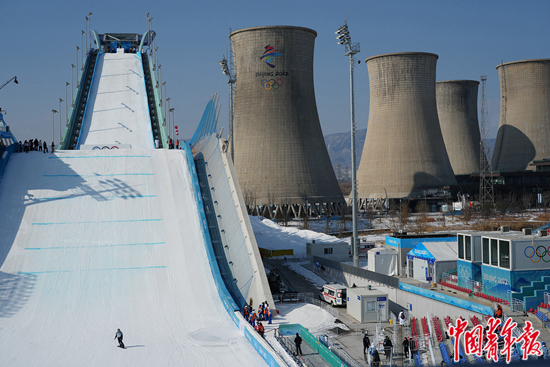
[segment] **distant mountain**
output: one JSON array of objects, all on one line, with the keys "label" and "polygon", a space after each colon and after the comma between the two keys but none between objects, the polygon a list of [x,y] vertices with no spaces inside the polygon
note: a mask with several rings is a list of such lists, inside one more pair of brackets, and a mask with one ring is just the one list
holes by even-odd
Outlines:
[{"label": "distant mountain", "polygon": [[[344,133],[336,133],[327,135],[324,137],[329,156],[334,170],[338,179],[343,180],[350,178],[351,160],[351,135],[349,131]],[[356,158],[357,168],[358,170],[366,135],[366,129],[356,130]],[[492,154],[497,139],[495,138],[489,140],[490,144],[490,148],[489,161],[491,158]]]},{"label": "distant mountain", "polygon": [[[338,179],[345,179],[350,177],[351,161],[351,132],[346,132],[344,133],[340,133],[330,134],[325,136],[325,141],[331,162]],[[356,163],[358,169],[362,153],[366,135],[366,129],[356,130]]]}]

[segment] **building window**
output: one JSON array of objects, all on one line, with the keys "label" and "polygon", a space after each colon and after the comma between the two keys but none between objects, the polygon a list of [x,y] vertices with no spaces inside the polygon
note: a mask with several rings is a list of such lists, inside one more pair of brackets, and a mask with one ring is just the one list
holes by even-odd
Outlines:
[{"label": "building window", "polygon": [[500,267],[507,269],[510,269],[510,242],[508,241],[502,241],[501,239],[500,244],[500,257],[499,255],[500,261]]},{"label": "building window", "polygon": [[366,311],[368,312],[372,312],[376,311],[376,301],[367,301],[366,304]]},{"label": "building window", "polygon": [[464,259],[464,239],[463,235],[458,235],[458,258],[460,259]]},{"label": "building window", "polygon": [[496,266],[498,266],[498,242],[496,239],[492,239],[490,240],[491,246],[491,265]]},{"label": "building window", "polygon": [[489,250],[489,239],[485,238],[482,239],[483,245],[483,251],[482,258],[483,264],[488,264],[490,263],[489,258],[490,258],[489,255],[490,251]]},{"label": "building window", "polygon": [[413,278],[413,260],[411,259],[408,260],[408,265],[409,277],[412,278]]},{"label": "building window", "polygon": [[324,253],[325,255],[329,254],[333,254],[333,248],[324,248]]},{"label": "building window", "polygon": [[465,259],[471,261],[471,236],[465,236]]}]

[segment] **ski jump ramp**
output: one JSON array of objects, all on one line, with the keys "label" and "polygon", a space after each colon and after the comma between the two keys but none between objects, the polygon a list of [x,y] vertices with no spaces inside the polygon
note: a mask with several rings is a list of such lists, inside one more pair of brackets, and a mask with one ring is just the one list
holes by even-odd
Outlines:
[{"label": "ski jump ramp", "polygon": [[[256,350],[261,343],[236,314],[229,313],[219,292],[220,286],[215,274],[198,203],[195,168],[189,150],[155,150],[153,145],[149,122],[144,116],[145,92],[136,81],[143,80],[141,67],[134,54],[103,54],[90,98],[81,138],[83,144],[129,144],[133,149],[91,150],[62,150],[49,155],[38,152],[13,154],[0,184],[0,359],[4,366],[261,366],[267,364]],[[126,350],[119,349],[113,338],[118,327],[123,331]]]},{"label": "ski jump ramp", "polygon": [[80,139],[80,145],[95,146],[129,145],[134,149],[154,149],[154,144],[151,129],[143,71],[140,55],[132,53],[124,53],[122,48],[116,53],[101,53],[98,57],[86,113]]}]

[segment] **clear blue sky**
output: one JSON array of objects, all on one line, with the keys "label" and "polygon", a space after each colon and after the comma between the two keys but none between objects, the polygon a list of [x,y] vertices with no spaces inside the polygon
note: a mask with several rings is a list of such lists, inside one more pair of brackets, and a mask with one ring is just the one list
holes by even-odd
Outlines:
[{"label": "clear blue sky", "polygon": [[[480,74],[488,74],[489,119],[492,137],[496,136],[500,107],[497,65],[501,62],[550,57],[546,48],[550,9],[550,1],[349,1],[345,2],[329,1],[204,1],[154,2],[141,0],[126,2],[98,0],[89,2],[58,0],[47,1],[22,0],[0,2],[2,40],[0,84],[17,75],[20,85],[11,84],[0,90],[0,107],[8,112],[4,117],[19,140],[36,138],[50,141],[52,136],[52,109],[59,109],[58,98],[65,99],[65,82],[71,83],[71,64],[76,62],[76,46],[81,44],[81,32],[85,27],[85,16],[92,11],[91,26],[100,33],[110,32],[143,33],[148,29],[146,14],[152,15],[162,73],[182,138],[191,138],[211,94],[220,93],[222,108],[218,125],[227,126],[228,85],[226,77],[222,74],[218,63],[227,52],[229,29],[235,30],[254,26],[287,25],[308,27],[317,31],[314,62],[315,87],[318,110],[324,134],[349,131],[349,65],[342,46],[337,44],[334,32],[347,19],[353,42],[361,43],[361,52],[357,56],[361,61],[355,72],[356,121],[359,129],[367,127],[369,100],[369,88],[367,68],[364,60],[370,56],[395,52],[418,51],[438,53],[437,80],[479,79]],[[58,137],[59,116],[55,115],[55,133]]]}]

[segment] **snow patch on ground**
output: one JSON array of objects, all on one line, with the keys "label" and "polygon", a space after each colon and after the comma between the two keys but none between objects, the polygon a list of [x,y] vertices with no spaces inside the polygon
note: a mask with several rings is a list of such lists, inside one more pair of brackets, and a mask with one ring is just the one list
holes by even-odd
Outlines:
[{"label": "snow patch on ground", "polygon": [[334,236],[328,235],[310,230],[301,230],[294,227],[288,227],[280,226],[271,220],[261,217],[250,216],[250,219],[258,247],[271,250],[288,249],[293,249],[295,257],[306,257],[306,243],[314,241],[322,243],[334,243],[343,241]]}]

